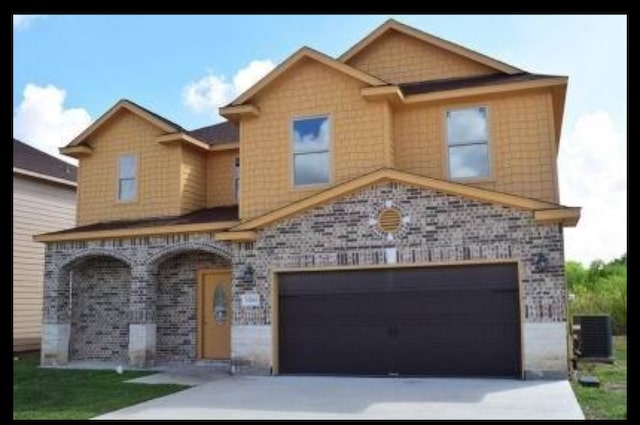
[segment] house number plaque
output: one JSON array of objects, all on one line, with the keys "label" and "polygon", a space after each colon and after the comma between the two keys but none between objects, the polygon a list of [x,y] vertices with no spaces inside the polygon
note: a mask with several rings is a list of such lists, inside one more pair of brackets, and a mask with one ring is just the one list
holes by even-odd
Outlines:
[{"label": "house number plaque", "polygon": [[254,292],[249,292],[251,293],[247,293],[241,294],[241,305],[244,307],[260,307],[260,298],[259,294]]}]

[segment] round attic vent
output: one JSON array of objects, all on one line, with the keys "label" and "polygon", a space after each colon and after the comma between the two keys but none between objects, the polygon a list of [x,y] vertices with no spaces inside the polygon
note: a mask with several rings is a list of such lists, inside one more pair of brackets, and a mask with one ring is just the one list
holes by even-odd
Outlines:
[{"label": "round attic vent", "polygon": [[380,213],[377,221],[379,229],[383,232],[388,233],[393,233],[397,232],[400,228],[402,224],[402,215],[400,211],[394,208],[384,208]]}]

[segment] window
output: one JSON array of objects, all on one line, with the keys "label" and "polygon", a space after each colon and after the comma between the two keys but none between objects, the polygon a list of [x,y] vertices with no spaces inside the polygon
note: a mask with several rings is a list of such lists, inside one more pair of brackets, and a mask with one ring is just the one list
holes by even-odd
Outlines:
[{"label": "window", "polygon": [[118,191],[118,201],[131,201],[135,199],[137,190],[136,181],[137,166],[136,161],[136,156],[121,156],[119,159],[119,168]]},{"label": "window", "polygon": [[326,116],[296,119],[293,122],[293,173],[294,185],[299,186],[321,184],[329,183],[330,179],[330,129],[329,118]]},{"label": "window", "polygon": [[239,199],[239,190],[240,168],[240,161],[238,157],[237,156],[234,160],[233,177],[233,188],[234,200],[237,202]]},{"label": "window", "polygon": [[487,111],[486,107],[470,108],[446,111],[447,123],[447,141],[449,178],[456,179],[490,177],[488,142]]}]

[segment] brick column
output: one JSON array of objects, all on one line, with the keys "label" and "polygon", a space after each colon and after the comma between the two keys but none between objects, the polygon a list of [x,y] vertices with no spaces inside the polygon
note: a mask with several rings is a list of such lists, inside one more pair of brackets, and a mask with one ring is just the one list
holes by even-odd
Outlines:
[{"label": "brick column", "polygon": [[41,348],[41,365],[48,366],[66,364],[69,358],[70,319],[69,302],[69,272],[65,270],[57,271],[48,256],[45,260],[45,270],[43,294],[43,314]]},{"label": "brick column", "polygon": [[131,319],[129,327],[129,365],[136,367],[144,367],[153,366],[155,360],[156,346],[156,287],[155,276],[151,273],[147,267],[140,265],[133,265],[131,272],[130,309],[131,313]]}]

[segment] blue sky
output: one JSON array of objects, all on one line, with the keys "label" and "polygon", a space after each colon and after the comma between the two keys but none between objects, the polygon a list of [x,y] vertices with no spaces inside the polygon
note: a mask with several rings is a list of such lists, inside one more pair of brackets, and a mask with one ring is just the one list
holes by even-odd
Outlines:
[{"label": "blue sky", "polygon": [[52,154],[121,98],[128,98],[190,129],[220,121],[215,112],[218,105],[230,100],[304,44],[336,57],[389,17],[532,72],[568,75],[569,83],[559,159],[561,199],[562,204],[583,206],[583,213],[579,227],[565,230],[566,257],[587,263],[596,258],[609,259],[626,252],[626,228],[627,28],[626,16],[446,16],[442,15],[272,16],[76,16],[14,16],[13,88],[14,136]]}]

